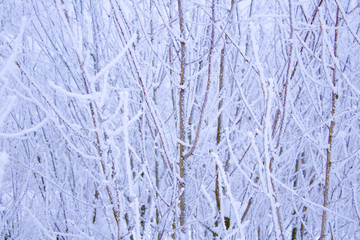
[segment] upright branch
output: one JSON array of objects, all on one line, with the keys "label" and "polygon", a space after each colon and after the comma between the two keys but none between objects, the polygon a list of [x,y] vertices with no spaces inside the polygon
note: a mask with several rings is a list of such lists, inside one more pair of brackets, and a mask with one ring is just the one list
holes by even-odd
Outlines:
[{"label": "upright branch", "polygon": [[185,150],[185,146],[183,144],[185,141],[185,125],[186,121],[185,112],[185,90],[184,86],[185,78],[185,53],[186,49],[185,43],[184,20],[182,8],[182,0],[178,0],[179,27],[180,27],[181,54],[180,65],[181,70],[180,74],[180,78],[179,105],[179,128],[180,140],[181,140],[179,148],[179,154],[180,158],[179,161],[180,179],[179,183],[180,201],[180,223],[181,231],[185,234],[185,227],[184,229],[185,221],[185,212],[186,206],[185,191],[185,178],[186,174],[185,163],[185,158],[184,154]]},{"label": "upright branch", "polygon": [[[115,200],[112,192],[110,189],[108,183],[105,187],[108,198],[110,203],[112,207],[112,210],[113,216],[115,220],[117,228],[118,237],[119,239],[120,229],[120,223],[118,211],[115,207]],[[106,169],[106,163],[104,162],[103,155],[103,151],[101,146],[101,142],[98,130],[96,130],[95,133],[97,149],[101,167],[102,168],[102,172],[105,177],[106,181],[108,181],[109,175]],[[82,78],[87,95],[91,93],[88,84],[89,86],[88,80],[86,76],[83,64],[78,57],[78,62],[80,67]],[[89,101],[89,107],[94,129],[98,129],[100,126],[97,125],[95,110],[92,101]],[[95,191],[95,199],[98,196],[97,191]]]},{"label": "upright branch", "polygon": [[266,104],[266,108],[264,128],[264,149],[265,147],[264,154],[265,156],[264,161],[265,169],[264,167],[265,181],[265,188],[269,196],[275,230],[276,238],[285,240],[283,229],[283,225],[281,216],[280,211],[280,206],[276,191],[276,190],[273,178],[273,167],[272,165],[274,161],[274,157],[272,155],[272,149],[271,145],[272,137],[272,130],[270,125],[271,119],[271,115],[273,92],[273,80],[269,78],[269,82],[266,83],[265,92]]},{"label": "upright branch", "polygon": [[139,200],[134,190],[135,189],[135,185],[132,174],[133,170],[131,162],[131,160],[129,152],[129,145],[130,147],[128,129],[129,125],[128,118],[129,113],[128,106],[129,95],[128,92],[124,92],[123,95],[124,99],[123,106],[123,120],[122,118],[124,130],[123,133],[125,151],[124,152],[126,164],[126,168],[128,183],[128,192],[130,196],[133,200],[132,204],[129,206],[132,208],[134,216],[135,224],[134,235],[135,239],[140,239],[140,219]]},{"label": "upright branch", "polygon": [[[164,153],[167,164],[171,174],[173,172],[173,168],[169,158],[165,144],[165,141],[160,129],[158,122],[156,118],[155,112],[152,108],[149,101],[146,88],[145,87],[144,82],[142,78],[140,73],[140,69],[136,60],[135,47],[135,43],[132,43],[132,47],[133,51],[129,48],[127,49],[129,58],[127,59],[130,65],[134,66],[135,73],[140,86],[141,86],[141,90],[147,107],[148,107],[151,118],[152,119],[158,134]],[[114,6],[111,1],[110,1],[113,14],[114,14],[114,20],[118,28],[119,31],[120,29],[119,35],[123,38],[124,42],[127,42],[126,32],[125,31],[120,23],[120,19],[119,19]],[[129,28],[120,6],[117,3],[118,10],[120,13],[122,19],[125,24],[125,28],[129,31]]]},{"label": "upright branch", "polygon": [[193,145],[188,153],[184,154],[185,147],[183,144],[185,141],[185,127],[186,123],[185,110],[185,103],[184,99],[185,95],[185,90],[184,86],[185,80],[185,41],[184,22],[184,18],[182,9],[181,0],[178,0],[179,24],[180,28],[181,50],[181,66],[180,81],[179,104],[179,109],[180,141],[181,139],[180,148],[180,162],[179,160],[180,175],[181,181],[180,179],[179,189],[181,194],[180,199],[180,208],[181,212],[180,217],[180,224],[183,232],[185,231],[183,227],[185,223],[185,188],[186,168],[185,163],[186,159],[192,155],[195,150],[199,137],[206,104],[210,88],[211,76],[211,69],[212,55],[214,47],[215,25],[214,27],[215,13],[215,4],[214,0],[212,1],[212,5],[211,28],[211,36],[209,53],[208,72],[208,76],[206,89],[202,106],[199,120]]},{"label": "upright branch", "polygon": [[261,62],[258,54],[259,50],[259,46],[257,44],[253,35],[254,30],[252,25],[250,25],[251,32],[250,36],[252,41],[255,63],[259,70],[259,74],[264,97],[265,104],[266,108],[264,119],[263,130],[264,152],[262,157],[259,150],[256,145],[254,138],[252,136],[252,145],[258,158],[259,177],[262,184],[263,189],[269,199],[270,203],[273,220],[274,230],[276,239],[285,239],[283,232],[282,222],[280,212],[280,206],[273,178],[273,164],[274,160],[272,142],[273,141],[272,134],[271,118],[272,114],[272,105],[274,90],[274,81],[272,78],[266,79],[265,76],[262,62]]},{"label": "upright branch", "polygon": [[[290,78],[289,75],[291,64],[291,58],[293,50],[293,44],[291,41],[290,46],[290,50],[288,63],[286,75],[285,85],[285,89],[283,103],[283,113],[280,120],[280,128],[279,135],[276,147],[277,148],[279,147],[282,134],[284,131],[284,126],[283,128],[284,123],[286,106],[287,96],[287,91],[288,81],[293,79],[293,77],[294,77],[300,61],[296,61],[293,68]],[[323,0],[320,0],[312,15],[312,20],[311,18],[310,25],[312,25],[313,24],[316,18],[317,12],[318,14],[319,9],[323,2]],[[293,37],[293,28],[292,15],[291,4],[291,0],[289,0],[290,22],[290,39],[294,38]],[[280,115],[280,110],[279,110],[276,116],[276,120],[274,123],[274,128],[273,135],[275,135],[275,133],[276,127],[278,123],[278,119]],[[304,38],[304,44],[308,39],[310,35],[311,31],[307,31],[307,32]],[[303,45],[300,50],[300,53],[303,53],[304,47]]]},{"label": "upright branch", "polygon": [[[227,35],[225,35],[225,42],[223,47],[221,51],[220,62],[219,87],[218,85],[219,97],[218,110],[220,113],[223,104],[223,98],[222,91],[224,83],[223,84],[224,66],[225,50]],[[216,173],[215,184],[215,193],[217,210],[220,216],[221,216],[221,205],[220,190],[218,165],[216,165],[215,169]],[[221,112],[218,117],[217,126],[216,144],[219,146],[221,141],[222,135],[221,137],[222,127],[222,114]],[[217,219],[214,226],[217,227],[219,223]]]},{"label": "upright branch", "polygon": [[208,74],[206,89],[204,97],[204,100],[201,109],[201,111],[197,128],[194,142],[190,150],[184,157],[185,159],[191,156],[195,150],[200,134],[201,127],[204,114],[207,101],[210,88],[211,76],[211,67],[212,57],[214,46],[215,26],[214,27],[215,19],[215,5],[214,0],[212,2],[212,7],[211,9],[212,13],[211,20],[212,24],[211,31],[211,36],[209,53]]},{"label": "upright branch", "polygon": [[[326,151],[326,173],[325,177],[324,196],[322,219],[321,228],[321,233],[320,240],[326,239],[325,238],[326,225],[327,215],[327,211],[326,209],[329,203],[328,195],[330,182],[331,162],[332,161],[331,156],[332,149],[333,145],[333,141],[335,122],[333,116],[335,115],[337,94],[333,89],[332,94],[332,107],[331,111],[332,119],[333,119],[330,124],[328,140],[328,147]],[[337,7],[336,20],[335,26],[334,47],[334,57],[337,58],[337,48],[338,32],[339,18],[339,14],[340,10],[338,5]],[[334,66],[333,69],[333,76],[332,83],[335,90],[337,80],[336,79],[336,66]],[[332,59],[335,61],[336,63],[336,59]]]},{"label": "upright branch", "polygon": [[293,0],[288,0],[289,7],[289,11],[290,31],[290,37],[289,35],[290,44],[288,60],[288,64],[286,73],[286,77],[284,85],[285,89],[284,90],[283,109],[282,117],[280,123],[280,130],[279,137],[278,139],[276,149],[279,146],[282,133],[284,129],[284,121],[286,114],[286,108],[287,98],[288,88],[290,76],[291,63],[292,59],[293,47],[293,41],[292,43],[293,37],[293,21],[292,10],[292,6],[291,1]]}]

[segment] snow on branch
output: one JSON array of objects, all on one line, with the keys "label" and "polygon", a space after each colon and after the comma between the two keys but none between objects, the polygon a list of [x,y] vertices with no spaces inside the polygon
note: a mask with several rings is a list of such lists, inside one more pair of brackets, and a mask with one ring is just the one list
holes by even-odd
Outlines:
[{"label": "snow on branch", "polygon": [[22,137],[28,135],[30,133],[38,131],[41,128],[49,121],[47,118],[41,121],[41,122],[30,128],[28,128],[16,133],[0,133],[0,137],[7,138],[13,138]]}]

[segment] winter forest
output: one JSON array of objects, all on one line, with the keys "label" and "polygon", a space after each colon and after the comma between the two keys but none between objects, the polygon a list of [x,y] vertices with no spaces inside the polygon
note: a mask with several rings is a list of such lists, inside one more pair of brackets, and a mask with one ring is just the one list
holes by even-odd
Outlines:
[{"label": "winter forest", "polygon": [[360,239],[360,0],[77,0],[0,0],[0,239],[7,239],[247,239]]}]

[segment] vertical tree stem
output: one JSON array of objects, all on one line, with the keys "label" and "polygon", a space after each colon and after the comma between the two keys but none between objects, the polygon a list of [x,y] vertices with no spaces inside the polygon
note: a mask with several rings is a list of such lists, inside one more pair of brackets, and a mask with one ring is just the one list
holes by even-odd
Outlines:
[{"label": "vertical tree stem", "polygon": [[185,179],[186,175],[185,162],[185,156],[184,158],[185,151],[185,147],[182,142],[185,142],[185,125],[186,121],[185,112],[185,91],[184,87],[185,75],[185,42],[184,21],[182,9],[182,1],[178,0],[178,9],[179,21],[181,44],[181,67],[180,80],[179,103],[179,130],[180,138],[181,142],[179,148],[179,153],[180,157],[179,161],[180,179],[179,183],[180,201],[180,223],[181,231],[185,234],[185,227],[184,229],[185,221],[185,211],[186,205],[185,200],[186,202],[185,195]]},{"label": "vertical tree stem", "polygon": [[[223,98],[222,91],[224,83],[223,84],[224,65],[225,49],[227,37],[227,35],[225,35],[225,42],[223,47],[221,51],[220,60],[220,66],[219,83],[218,87],[219,95],[218,111],[220,112],[223,104]],[[220,193],[219,174],[218,169],[218,165],[216,165],[215,169],[216,173],[215,192],[217,211],[218,211],[220,217],[222,216],[221,211]],[[222,114],[220,113],[218,117],[217,126],[217,130],[216,143],[218,147],[221,141],[222,123]],[[215,223],[215,227],[217,227],[219,223],[219,219],[216,219]],[[214,233],[214,237],[216,237],[215,235]]]},{"label": "vertical tree stem", "polygon": [[[326,162],[326,173],[325,177],[324,198],[323,207],[324,207],[322,215],[321,231],[321,235],[320,239],[322,240],[325,239],[326,224],[327,218],[327,214],[326,207],[328,206],[329,202],[328,195],[330,182],[331,162],[331,154],[333,145],[333,141],[335,122],[333,119],[330,124],[329,132],[328,143]],[[336,59],[337,55],[337,48],[338,30],[337,28],[339,24],[339,10],[340,12],[339,6],[337,6],[336,21],[335,25],[334,48],[334,56]],[[335,115],[337,94],[333,89],[332,94],[332,106],[331,115],[333,116]],[[334,66],[333,69],[333,79],[332,83],[335,89],[336,85],[336,66]]]}]

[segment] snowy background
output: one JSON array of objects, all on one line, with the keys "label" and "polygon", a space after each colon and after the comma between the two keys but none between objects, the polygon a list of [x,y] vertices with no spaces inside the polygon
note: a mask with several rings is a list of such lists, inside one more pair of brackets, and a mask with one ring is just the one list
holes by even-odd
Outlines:
[{"label": "snowy background", "polygon": [[360,239],[360,4],[358,0],[268,0],[41,0],[0,0],[0,239],[330,239]]}]

